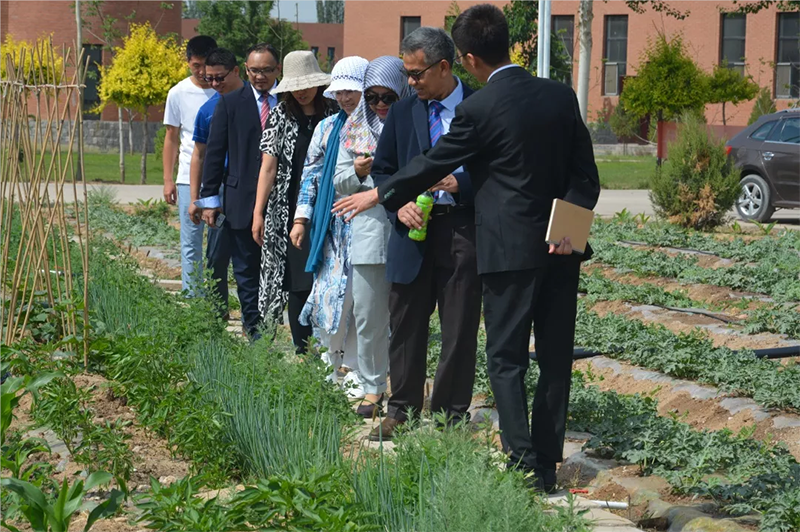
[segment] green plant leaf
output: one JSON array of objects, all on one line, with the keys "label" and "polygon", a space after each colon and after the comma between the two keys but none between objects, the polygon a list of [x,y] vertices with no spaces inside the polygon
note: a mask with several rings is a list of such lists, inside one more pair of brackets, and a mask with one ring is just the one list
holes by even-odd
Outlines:
[{"label": "green plant leaf", "polygon": [[92,510],[87,519],[87,522],[84,529],[84,532],[88,531],[95,522],[99,519],[114,515],[119,507],[120,500],[124,500],[124,493],[119,490],[113,489],[110,494],[108,499],[104,501]]}]

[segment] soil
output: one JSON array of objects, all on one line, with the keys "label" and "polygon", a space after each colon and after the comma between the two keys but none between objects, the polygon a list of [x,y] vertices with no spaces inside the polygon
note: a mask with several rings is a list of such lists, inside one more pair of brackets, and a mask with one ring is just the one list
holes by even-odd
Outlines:
[{"label": "soil", "polygon": [[757,440],[779,442],[785,443],[791,453],[800,461],[800,427],[795,427],[776,429],[773,424],[774,417],[780,416],[800,421],[800,416],[778,411],[771,412],[769,417],[759,421],[753,418],[752,411],[745,409],[733,414],[718,403],[727,396],[721,394],[718,398],[705,400],[692,397],[687,391],[675,391],[672,384],[665,382],[654,383],[648,380],[638,380],[631,373],[635,366],[618,361],[622,368],[621,373],[615,373],[612,369],[600,367],[592,363],[592,358],[574,362],[575,369],[585,371],[589,369],[600,378],[593,383],[603,390],[611,390],[624,394],[639,394],[653,396],[658,402],[658,414],[664,416],[678,415],[682,420],[696,429],[715,430],[728,429],[735,433],[755,425],[756,429],[752,437]]},{"label": "soil", "polygon": [[[647,323],[659,323],[674,333],[688,333],[698,328],[713,326],[724,332],[717,332],[705,328],[704,333],[712,340],[715,347],[726,347],[730,349],[759,349],[788,346],[786,340],[779,335],[765,333],[748,335],[739,332],[737,326],[727,325],[722,321],[703,315],[659,309],[636,310],[633,305],[622,301],[598,301],[590,308],[600,316],[611,314],[621,315]],[[736,318],[728,314],[727,317]]]}]

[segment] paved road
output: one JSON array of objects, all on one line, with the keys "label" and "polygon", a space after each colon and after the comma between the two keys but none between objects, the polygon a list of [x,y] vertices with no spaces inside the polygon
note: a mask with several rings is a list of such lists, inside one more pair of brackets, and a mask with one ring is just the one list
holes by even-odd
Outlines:
[{"label": "paved road", "polygon": [[[648,190],[603,190],[600,195],[599,201],[595,211],[599,216],[610,216],[626,208],[632,213],[643,213],[652,216],[654,212],[648,197]],[[139,200],[156,199],[162,199],[162,187],[158,185],[102,185],[90,184],[87,189],[92,190],[102,189],[113,190],[117,201],[121,203],[135,203]],[[800,229],[800,210],[791,210],[777,211],[774,218],[782,226]],[[72,201],[72,186],[65,188],[65,197],[68,201]],[[83,193],[79,187],[79,198]]]}]

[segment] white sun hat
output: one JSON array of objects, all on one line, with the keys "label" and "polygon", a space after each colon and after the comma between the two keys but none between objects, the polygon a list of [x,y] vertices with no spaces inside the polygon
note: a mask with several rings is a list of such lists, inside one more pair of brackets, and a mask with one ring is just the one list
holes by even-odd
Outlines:
[{"label": "white sun hat", "polygon": [[357,56],[349,56],[338,61],[331,72],[331,83],[325,91],[324,96],[330,99],[335,99],[335,93],[338,91],[363,91],[363,85],[365,73],[369,62],[367,59]]},{"label": "white sun hat", "polygon": [[286,55],[283,64],[283,78],[275,89],[271,91],[274,94],[289,92],[307,89],[314,87],[326,86],[330,83],[331,79],[330,75],[323,73],[321,70],[314,54],[310,51],[294,51]]}]

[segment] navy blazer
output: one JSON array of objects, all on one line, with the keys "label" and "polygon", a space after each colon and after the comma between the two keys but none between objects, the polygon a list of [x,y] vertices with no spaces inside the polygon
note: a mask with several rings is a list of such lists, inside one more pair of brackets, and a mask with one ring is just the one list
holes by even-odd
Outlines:
[{"label": "navy blazer", "polygon": [[[241,88],[221,96],[212,117],[203,168],[202,182],[200,198],[210,197],[219,194],[221,186],[225,185],[223,211],[231,228],[238,230],[251,228],[262,154],[259,148],[262,132],[260,117],[257,104],[251,85],[247,81]],[[228,158],[227,177],[225,166],[226,155]]]},{"label": "navy blazer", "polygon": [[[414,95],[392,104],[375,152],[371,173],[372,179],[377,187],[406,165],[416,156],[431,148],[428,115],[428,103]],[[420,270],[426,247],[426,241],[420,242],[412,240],[408,237],[408,227],[397,219],[396,212],[387,212],[393,227],[388,246],[386,268],[388,281],[401,284],[410,284],[417,276]],[[459,205],[473,205],[474,197],[472,183],[469,173],[465,171],[453,173],[459,185],[459,193],[453,196]],[[475,92],[462,82],[464,100]]]}]

